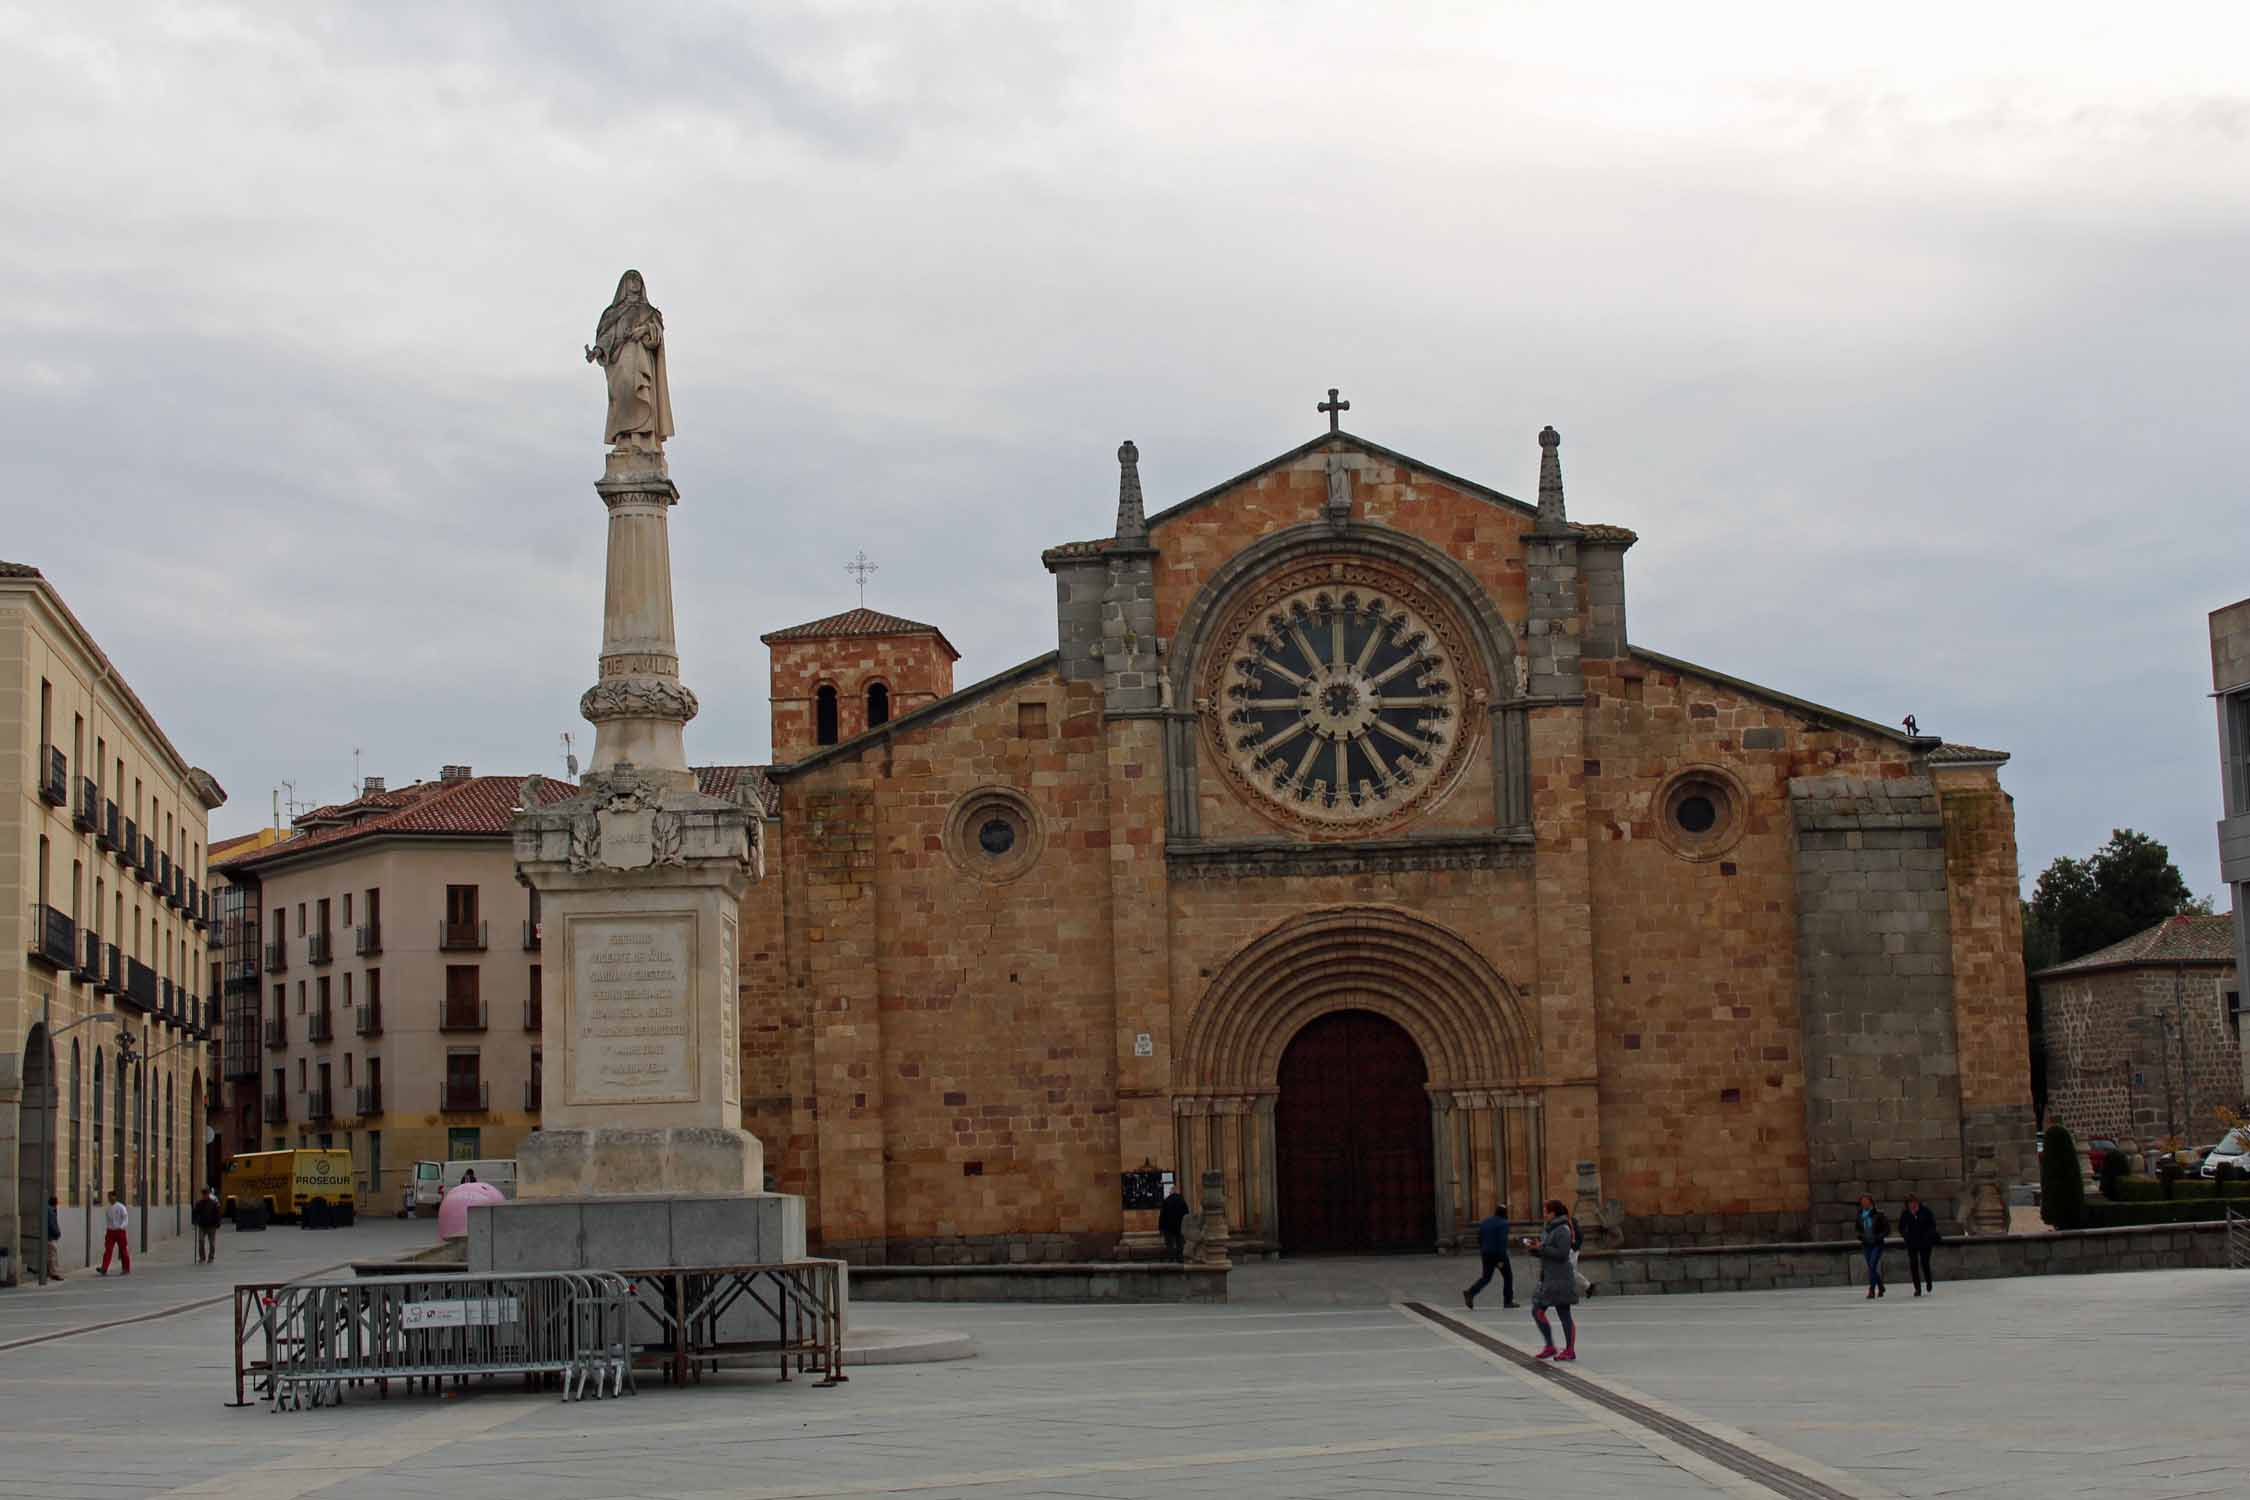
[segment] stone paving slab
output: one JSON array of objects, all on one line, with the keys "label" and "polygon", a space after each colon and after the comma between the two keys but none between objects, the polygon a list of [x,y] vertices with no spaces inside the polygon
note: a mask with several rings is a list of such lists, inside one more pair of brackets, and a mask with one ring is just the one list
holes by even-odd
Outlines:
[{"label": "stone paving slab", "polygon": [[[245,1500],[440,1495],[512,1500],[701,1500],[898,1495],[940,1497],[1429,1496],[1651,1497],[1772,1494],[1694,1463],[1583,1400],[1389,1304],[1394,1282],[1450,1283],[1460,1266],[1427,1258],[1357,1275],[1341,1264],[1299,1269],[1277,1295],[1215,1307],[885,1305],[884,1325],[967,1332],[980,1353],[966,1362],[865,1368],[836,1390],[754,1374],[581,1406],[494,1386],[458,1400],[370,1399],[300,1415],[227,1410],[226,1311],[221,1307],[0,1354],[0,1496],[232,1495]],[[2236,1494],[2250,1463],[2250,1386],[2240,1334],[2250,1316],[2250,1273],[2162,1273],[1941,1285],[1935,1298],[1867,1302],[1851,1289],[1592,1302],[1583,1309],[1584,1359],[1570,1379],[1594,1380],[1839,1481],[1835,1493],[1875,1495]],[[1456,1289],[1449,1312],[1522,1348],[1531,1344],[1528,1319],[1493,1308],[1461,1314]]]}]

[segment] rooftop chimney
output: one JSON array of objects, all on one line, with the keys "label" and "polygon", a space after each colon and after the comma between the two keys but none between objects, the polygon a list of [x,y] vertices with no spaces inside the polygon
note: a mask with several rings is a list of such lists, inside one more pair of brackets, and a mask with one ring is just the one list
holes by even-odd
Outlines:
[{"label": "rooftop chimney", "polygon": [[449,764],[441,768],[440,781],[446,783],[465,781],[472,777],[472,769],[469,765]]},{"label": "rooftop chimney", "polygon": [[383,776],[368,776],[363,778],[361,789],[361,795],[380,793],[386,791],[386,782]]}]

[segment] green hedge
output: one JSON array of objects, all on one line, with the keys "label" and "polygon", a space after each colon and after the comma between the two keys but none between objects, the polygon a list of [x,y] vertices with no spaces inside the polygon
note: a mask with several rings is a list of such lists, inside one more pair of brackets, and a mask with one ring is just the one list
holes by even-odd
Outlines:
[{"label": "green hedge", "polygon": [[2184,1174],[2175,1185],[2173,1198],[2166,1200],[2161,1182],[2154,1177],[2136,1176],[2123,1179],[2119,1185],[2118,1201],[2128,1204],[2136,1203],[2228,1198],[2250,1202],[2250,1181],[2238,1178],[2224,1185],[2202,1177],[2198,1174]]},{"label": "green hedge", "polygon": [[2223,1219],[2230,1204],[2240,1213],[2248,1204],[2239,1196],[2224,1201],[2211,1197],[2149,1202],[2092,1202],[2085,1205],[2080,1227],[2088,1229],[2127,1227],[2141,1225],[2199,1222]]}]

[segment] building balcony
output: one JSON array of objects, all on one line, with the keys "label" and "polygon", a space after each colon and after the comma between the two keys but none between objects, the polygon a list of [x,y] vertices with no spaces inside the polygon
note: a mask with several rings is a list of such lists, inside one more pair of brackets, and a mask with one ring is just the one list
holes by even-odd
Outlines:
[{"label": "building balcony", "polygon": [[103,946],[97,934],[91,930],[84,930],[80,935],[79,958],[75,977],[82,982],[95,985],[99,990],[103,974]]},{"label": "building balcony", "polygon": [[458,923],[441,920],[439,946],[440,951],[483,951],[487,948],[488,922],[481,921]]},{"label": "building balcony", "polygon": [[523,1086],[524,1102],[524,1110],[531,1112],[539,1112],[542,1107],[542,1082],[539,1078],[526,1079]]},{"label": "building balcony", "polygon": [[307,935],[307,951],[308,963],[316,966],[330,963],[333,959],[333,934],[328,931],[315,931]]},{"label": "building balcony", "polygon": [[262,1120],[269,1125],[287,1123],[286,1094],[265,1094],[262,1100]]},{"label": "building balcony", "polygon": [[106,799],[103,804],[101,821],[95,832],[96,846],[105,851],[115,851],[121,842],[120,817],[116,802]]},{"label": "building balcony", "polygon": [[355,931],[355,953],[359,956],[374,956],[382,953],[381,928],[379,922],[370,922],[358,926]]},{"label": "building balcony", "polygon": [[264,1044],[270,1050],[285,1050],[288,1044],[288,1030],[286,1017],[267,1018],[263,1023]]},{"label": "building balcony", "polygon": [[448,1001],[441,1008],[438,1029],[442,1032],[481,1032],[487,1028],[487,1004],[481,1000],[473,1003]]},{"label": "building balcony", "polygon": [[161,1022],[170,1023],[176,1014],[172,981],[168,978],[159,977],[157,984],[156,1000],[152,1010],[153,1015]]},{"label": "building balcony", "polygon": [[315,1009],[308,1017],[307,1032],[308,1041],[315,1043],[325,1043],[333,1040],[333,1015],[331,1011]]},{"label": "building balcony", "polygon": [[50,905],[34,904],[31,908],[31,923],[27,948],[31,960],[57,970],[67,970],[73,966],[77,945],[76,925],[71,917]]},{"label": "building balcony", "polygon": [[158,894],[170,904],[177,904],[174,883],[174,867],[171,855],[167,852],[160,852],[157,857],[157,873],[156,884]]},{"label": "building balcony", "polygon": [[69,779],[67,758],[59,746],[41,746],[41,753],[37,764],[40,772],[38,792],[41,799],[55,807],[65,807],[69,801]]},{"label": "building balcony", "polygon": [[117,842],[116,854],[121,864],[131,873],[139,854],[139,839],[136,821],[129,818],[122,821],[122,836]]},{"label": "building balcony", "polygon": [[307,1092],[305,1115],[308,1122],[325,1122],[334,1118],[330,1091],[323,1089],[316,1089]]},{"label": "building balcony", "polygon": [[524,1006],[523,1029],[529,1033],[540,1033],[543,1029],[543,996],[534,996],[527,999]]},{"label": "building balcony", "polygon": [[186,882],[186,893],[183,904],[183,909],[189,920],[200,928],[209,928],[208,902],[198,883],[191,879]]},{"label": "building balcony", "polygon": [[482,1080],[466,1080],[449,1077],[443,1081],[441,1088],[441,1109],[447,1111],[486,1111],[489,1107],[489,1083]]},{"label": "building balcony", "polygon": [[101,800],[98,788],[91,778],[81,777],[79,781],[78,796],[73,808],[73,827],[82,832],[93,832],[100,826],[101,812]]},{"label": "building balcony", "polygon": [[355,1101],[356,1113],[362,1117],[380,1115],[383,1111],[383,1095],[380,1083],[358,1086],[355,1092]]},{"label": "building balcony", "polygon": [[134,871],[137,879],[154,886],[157,882],[158,864],[158,853],[154,837],[143,832],[136,856]]},{"label": "building balcony", "polygon": [[357,1007],[355,1019],[355,1030],[357,1035],[364,1037],[378,1036],[382,1034],[383,1028],[382,1008],[378,1002]]},{"label": "building balcony", "polygon": [[113,996],[122,995],[124,986],[123,979],[122,954],[116,944],[105,944],[103,948],[103,974],[97,985],[97,989]]},{"label": "building balcony", "polygon": [[522,949],[527,952],[540,952],[542,944],[541,923],[527,919],[522,924]]},{"label": "building balcony", "polygon": [[278,938],[264,944],[264,967],[268,973],[280,973],[288,968],[287,959],[288,947],[286,938]]},{"label": "building balcony", "polygon": [[158,1002],[158,978],[153,969],[137,960],[128,958],[125,965],[126,982],[121,999],[128,1005],[145,1013],[154,1011]]}]

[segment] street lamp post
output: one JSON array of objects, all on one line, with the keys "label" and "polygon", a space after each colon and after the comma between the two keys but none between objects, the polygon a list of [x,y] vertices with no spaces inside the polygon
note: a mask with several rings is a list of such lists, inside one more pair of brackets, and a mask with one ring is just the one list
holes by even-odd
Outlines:
[{"label": "street lamp post", "polygon": [[43,999],[42,1028],[50,1055],[46,1069],[47,1092],[42,1111],[45,1123],[41,1148],[40,1232],[37,1237],[40,1259],[39,1284],[46,1285],[51,1280],[53,1243],[46,1232],[45,1218],[53,1192],[54,1155],[59,1087],[56,1077],[54,1037],[88,1023],[116,1024],[121,1019],[115,1011],[91,1013],[57,1030],[52,1025],[52,998],[50,994]]}]

